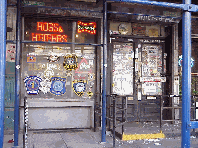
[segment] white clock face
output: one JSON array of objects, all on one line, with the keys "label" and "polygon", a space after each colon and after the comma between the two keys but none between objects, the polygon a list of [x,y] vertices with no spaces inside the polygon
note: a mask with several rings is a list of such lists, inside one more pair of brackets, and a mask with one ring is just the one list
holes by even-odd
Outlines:
[{"label": "white clock face", "polygon": [[126,25],[124,24],[120,24],[119,27],[119,32],[122,34],[127,34],[128,33],[128,29]]},{"label": "white clock face", "polygon": [[76,86],[76,90],[79,92],[83,92],[85,88],[85,87],[84,83],[78,83]]}]

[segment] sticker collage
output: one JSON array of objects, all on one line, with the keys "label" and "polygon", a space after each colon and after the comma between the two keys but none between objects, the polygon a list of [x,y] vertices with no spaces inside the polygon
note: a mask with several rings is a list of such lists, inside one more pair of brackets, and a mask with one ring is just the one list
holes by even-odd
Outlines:
[{"label": "sticker collage", "polygon": [[[68,53],[64,56],[60,56],[57,54],[52,54],[51,54],[44,58],[35,54],[27,54],[26,57],[27,61],[26,62],[28,68],[26,72],[24,69],[24,78],[23,78],[25,85],[27,95],[36,95],[40,94],[42,96],[49,93],[55,96],[67,96],[66,99],[70,94],[74,99],[73,93],[74,91],[76,98],[81,97],[91,98],[93,96],[94,88],[95,77],[94,68],[95,70],[94,64],[95,62],[93,53],[85,54],[80,56],[76,53],[68,54]],[[40,60],[37,59],[42,59],[42,63]],[[43,63],[43,58],[45,60]]]}]

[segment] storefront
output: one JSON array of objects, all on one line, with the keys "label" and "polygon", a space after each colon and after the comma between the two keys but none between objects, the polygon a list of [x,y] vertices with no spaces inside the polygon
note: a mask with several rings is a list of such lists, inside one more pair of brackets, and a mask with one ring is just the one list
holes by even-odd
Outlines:
[{"label": "storefront", "polygon": [[[102,50],[101,46],[102,42],[102,13],[93,10],[101,11],[102,7],[98,6],[94,3],[76,3],[68,2],[67,6],[69,10],[59,9],[55,9],[30,7],[24,7],[22,11],[22,38],[23,42],[21,56],[21,71],[20,128],[23,128],[23,112],[24,96],[28,98],[29,111],[28,116],[29,119],[28,124],[29,129],[53,129],[76,128],[93,128],[95,123],[101,120],[94,116],[94,104],[101,104],[102,82]],[[178,95],[179,91],[178,76],[178,24],[180,20],[172,17],[177,17],[181,16],[181,11],[176,9],[172,9],[150,6],[146,6],[134,4],[118,3],[108,3],[108,59],[107,94],[117,94],[127,96],[128,102],[128,111],[131,115],[129,121],[142,120],[147,120],[151,121],[155,120],[159,120],[159,103],[160,95],[167,94],[173,94]],[[164,99],[169,104],[177,104],[178,99],[168,100]],[[74,9],[78,8],[92,11],[75,11],[69,9]],[[52,2],[46,2],[45,5],[52,6]],[[36,5],[44,6],[43,2]],[[33,5],[28,2],[27,6]]]}]

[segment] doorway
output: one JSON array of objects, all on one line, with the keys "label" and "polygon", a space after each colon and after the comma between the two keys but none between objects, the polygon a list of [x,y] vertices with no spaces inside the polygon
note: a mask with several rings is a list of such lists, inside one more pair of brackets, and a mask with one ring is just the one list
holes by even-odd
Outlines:
[{"label": "doorway", "polygon": [[160,95],[162,95],[164,91],[163,88],[164,83],[167,79],[161,75],[165,72],[165,65],[164,50],[165,44],[164,46],[165,41],[157,39],[149,38],[145,39],[129,38],[117,38],[112,40],[111,45],[111,49],[112,53],[111,62],[112,66],[111,67],[111,93],[116,94],[127,97],[127,118],[128,122],[139,121],[137,122],[144,121],[160,121]]}]

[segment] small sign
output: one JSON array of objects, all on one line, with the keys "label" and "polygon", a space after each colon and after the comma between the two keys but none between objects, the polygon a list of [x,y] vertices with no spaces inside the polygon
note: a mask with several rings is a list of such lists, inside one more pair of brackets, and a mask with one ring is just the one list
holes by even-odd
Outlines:
[{"label": "small sign", "polygon": [[27,55],[27,63],[35,63],[36,61],[36,56],[34,55]]}]

